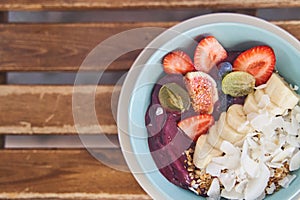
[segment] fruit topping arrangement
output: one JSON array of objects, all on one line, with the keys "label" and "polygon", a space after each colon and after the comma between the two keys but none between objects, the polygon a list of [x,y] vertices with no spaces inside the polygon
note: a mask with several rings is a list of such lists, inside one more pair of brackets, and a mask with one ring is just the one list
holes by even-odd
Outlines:
[{"label": "fruit topping arrangement", "polygon": [[146,124],[149,135],[148,142],[152,156],[161,173],[171,182],[183,188],[190,190],[199,195],[215,199],[225,198],[230,199],[263,199],[266,195],[271,194],[283,187],[288,187],[295,177],[291,172],[300,168],[300,115],[299,96],[290,85],[275,71],[276,57],[272,48],[266,45],[252,47],[241,52],[227,51],[214,36],[208,36],[199,41],[192,59],[187,53],[180,50],[175,50],[165,55],[162,60],[163,69],[166,74],[155,84],[152,94],[152,98],[146,114]]}]

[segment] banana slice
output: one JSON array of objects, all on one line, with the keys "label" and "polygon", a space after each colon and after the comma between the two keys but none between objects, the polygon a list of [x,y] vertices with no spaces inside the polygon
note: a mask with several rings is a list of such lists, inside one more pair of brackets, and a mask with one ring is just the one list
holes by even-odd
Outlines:
[{"label": "banana slice", "polygon": [[210,162],[213,157],[216,157],[222,155],[222,152],[216,149],[207,142],[207,134],[204,134],[199,137],[196,144],[193,160],[195,166],[201,169],[206,167]]},{"label": "banana slice", "polygon": [[[266,110],[271,114],[275,116],[277,115],[281,115],[283,114],[285,110],[282,108],[276,105],[270,100],[270,102],[266,106]],[[263,95],[268,95],[269,97],[269,95],[265,93],[264,89],[259,89],[254,92],[254,97],[256,101],[257,103],[258,101],[258,107],[262,99]]]},{"label": "banana slice", "polygon": [[229,126],[226,120],[226,112],[222,112],[224,113],[221,113],[218,123],[218,132],[221,138],[222,138],[227,141],[228,141],[233,144],[239,141],[244,138],[244,135],[240,134],[235,130]]},{"label": "banana slice", "polygon": [[220,136],[218,132],[218,126],[217,128],[218,123],[217,122],[212,126],[211,126],[207,135],[208,135],[207,138],[207,142],[212,146],[215,148],[220,149],[220,147],[223,141],[224,141]]},{"label": "banana slice", "polygon": [[278,74],[275,73],[274,72],[268,81],[265,90],[266,94],[268,94],[272,102],[281,108],[285,110],[294,108],[297,104],[299,101],[299,97],[295,92],[291,90],[289,86]]},{"label": "banana slice", "polygon": [[247,117],[243,109],[243,106],[238,104],[233,104],[228,108],[226,116],[226,120],[229,126],[234,129],[240,134],[242,134],[244,135],[254,130],[253,129],[253,128],[247,124],[250,122],[247,123]]},{"label": "banana slice", "polygon": [[257,113],[259,112],[258,103],[256,101],[254,97],[254,93],[250,93],[246,98],[244,104],[243,109],[246,115],[248,115],[250,113]]}]

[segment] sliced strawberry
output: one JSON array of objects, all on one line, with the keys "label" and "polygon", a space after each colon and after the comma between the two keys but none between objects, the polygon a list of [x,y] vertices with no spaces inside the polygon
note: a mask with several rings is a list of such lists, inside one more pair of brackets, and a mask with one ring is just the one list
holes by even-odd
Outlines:
[{"label": "sliced strawberry", "polygon": [[187,72],[194,71],[195,68],[191,59],[185,52],[181,51],[175,51],[168,53],[163,59],[163,63],[164,71],[169,74],[186,74]]},{"label": "sliced strawberry", "polygon": [[214,79],[209,75],[203,72],[197,71],[195,72],[190,72],[185,75],[184,80],[189,94],[192,100],[192,104],[193,108],[196,112],[202,113],[206,113],[211,114],[213,111],[215,102],[218,100],[218,96],[217,85]]},{"label": "sliced strawberry", "polygon": [[194,64],[196,69],[207,73],[215,66],[220,62],[226,59],[227,57],[227,53],[226,51],[221,44],[217,41],[215,37],[211,36],[208,36],[201,40],[196,48],[194,56]]},{"label": "sliced strawberry", "polygon": [[256,86],[266,83],[272,74],[275,67],[276,59],[273,49],[268,46],[256,46],[245,51],[239,55],[236,59],[233,64],[233,70],[236,71],[245,71],[251,74],[255,77],[256,81]]},{"label": "sliced strawberry", "polygon": [[178,123],[178,127],[184,131],[192,140],[197,141],[198,137],[203,134],[206,134],[210,126],[213,125],[214,121],[214,119],[212,115],[208,114],[203,114],[195,116],[194,116],[187,118],[183,120]]}]

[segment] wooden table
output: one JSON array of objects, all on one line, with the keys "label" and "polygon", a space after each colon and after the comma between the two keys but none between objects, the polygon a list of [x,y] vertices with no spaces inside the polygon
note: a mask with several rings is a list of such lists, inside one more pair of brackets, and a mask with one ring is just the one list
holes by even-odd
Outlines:
[{"label": "wooden table", "polygon": [[[1,146],[0,155],[0,199],[7,199],[112,199],[151,199],[141,188],[130,173],[123,172],[110,168],[96,160],[84,149],[50,149],[44,148],[30,149],[26,148],[12,149],[4,148],[5,136],[10,135],[54,135],[58,136],[67,135],[77,135],[72,114],[72,97],[73,85],[12,85],[6,83],[7,72],[76,72],[86,56],[98,43],[117,33],[135,28],[152,26],[157,27],[169,27],[178,23],[177,21],[141,22],[122,22],[118,21],[90,23],[12,23],[8,21],[8,11],[40,11],[57,10],[61,11],[124,10],[128,12],[135,10],[158,10],[171,12],[171,9],[183,10],[196,9],[205,9],[211,12],[234,12],[255,15],[258,8],[289,8],[300,7],[300,1],[280,0],[249,1],[225,0],[127,0],[120,1],[112,0],[1,0],[0,5],[0,133]],[[115,85],[98,85],[96,93],[96,108],[98,120],[106,129],[102,133],[117,143],[117,129],[115,121],[112,115],[110,106],[112,91]],[[135,51],[122,56],[110,65],[106,72],[116,73],[120,71],[127,71],[140,51]],[[299,39],[300,35],[300,20],[272,21]],[[100,153],[105,157],[114,157],[117,165],[124,165],[124,160],[119,149],[104,148]],[[151,42],[152,37],[145,37],[145,43]],[[87,85],[83,87],[83,91],[95,86]],[[92,72],[97,69],[91,67],[84,70]],[[94,134],[86,130],[86,136]]]}]

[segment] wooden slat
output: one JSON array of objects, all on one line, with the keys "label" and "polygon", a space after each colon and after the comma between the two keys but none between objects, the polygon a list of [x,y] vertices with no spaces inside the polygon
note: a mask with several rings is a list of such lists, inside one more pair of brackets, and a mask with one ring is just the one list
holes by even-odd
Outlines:
[{"label": "wooden slat", "polygon": [[[179,22],[158,22],[156,23],[148,22],[146,23],[111,23],[71,24],[0,24],[0,55],[0,71],[76,71],[79,67],[88,53],[100,42],[113,35],[120,32],[140,27],[157,27],[166,28],[174,25]],[[128,70],[140,51],[135,51],[132,53],[126,54],[112,64],[107,70]],[[300,21],[282,21],[274,23],[289,31],[292,34],[299,39],[300,37]],[[157,34],[145,33],[144,44],[149,43]],[[103,69],[107,66],[86,67],[87,70]]]},{"label": "wooden slat", "polygon": [[[104,40],[120,32],[140,27],[160,27],[172,25],[174,23],[102,23],[78,24],[0,24],[0,71],[76,71],[82,63],[90,51]],[[133,51],[135,52],[126,54],[120,58],[109,67],[108,70],[125,70],[129,68],[140,51]],[[159,34],[145,31],[145,35],[139,43],[145,46]],[[88,66],[84,69],[104,70],[106,66],[99,66],[97,63],[97,66]],[[120,41],[121,45],[124,41]]]},{"label": "wooden slat", "polygon": [[[109,199],[121,199],[125,200],[138,199],[150,199],[140,187],[135,180],[131,173],[123,172],[110,168],[93,158],[84,150],[0,150],[0,199],[82,199],[100,199],[104,200]],[[121,154],[114,155],[115,150],[103,150],[98,152],[105,156],[110,155],[110,158],[118,162],[125,162]]]},{"label": "wooden slat", "polygon": [[[72,98],[73,86],[59,86],[5,85],[0,85],[0,134],[77,134],[74,123],[72,108]],[[85,96],[95,88],[94,86],[77,86],[81,91],[77,93],[79,101],[83,105],[79,108],[74,109],[84,109],[85,111],[79,113],[83,116],[84,120],[79,124],[83,133],[91,133],[89,134],[99,133],[98,125],[100,125],[102,130],[100,133],[113,134],[117,134],[117,128],[112,113],[111,104],[113,108],[117,108],[117,97],[120,90],[120,86],[98,86],[96,91],[95,108],[99,124],[93,124],[90,120],[90,114],[94,110],[86,109],[82,106],[91,104],[86,100]],[[111,98],[113,92],[116,99],[111,103]]]},{"label": "wooden slat", "polygon": [[261,1],[255,0],[240,1],[238,0],[183,0],[185,1],[177,0],[171,0],[173,1],[165,0],[125,0],[121,1],[115,0],[75,0],[71,1],[61,0],[53,0],[49,1],[37,0],[2,0],[0,4],[0,10],[56,10],[93,9],[111,9],[134,8],[190,8],[188,7],[197,8],[260,8],[275,7],[273,8],[292,7],[300,6],[300,1],[296,0],[292,1],[288,0],[272,0],[274,1],[266,0]]},{"label": "wooden slat", "polygon": [[299,40],[300,40],[300,21],[293,20],[295,21],[273,21],[274,24],[284,29],[290,33]]}]

